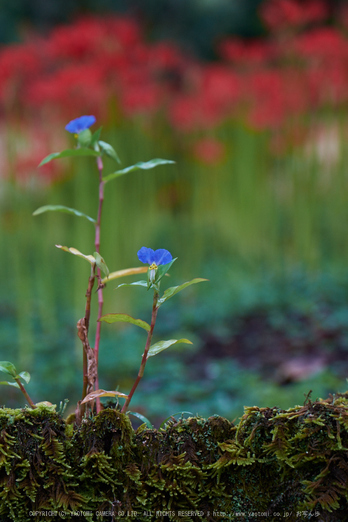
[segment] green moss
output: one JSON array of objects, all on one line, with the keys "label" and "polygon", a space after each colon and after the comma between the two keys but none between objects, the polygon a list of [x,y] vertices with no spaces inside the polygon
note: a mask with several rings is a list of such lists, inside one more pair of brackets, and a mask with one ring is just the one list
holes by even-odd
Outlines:
[{"label": "green moss", "polygon": [[[97,511],[115,512],[114,520],[157,521],[174,520],[216,520],[214,512],[225,512],[227,521],[230,514],[243,513],[243,520],[256,520],[249,512],[318,511],[324,520],[341,520],[348,507],[348,395],[343,394],[329,400],[312,402],[285,411],[278,408],[248,407],[237,426],[222,417],[214,416],[207,419],[196,417],[169,422],[160,430],[141,429],[134,432],[128,417],[114,409],[106,409],[96,416],[84,419],[80,426],[68,425],[53,409],[42,406],[35,410],[18,410],[0,409],[0,518],[3,522],[41,520],[40,516],[29,516],[30,511],[51,510],[80,511],[74,520],[95,521]],[[204,517],[177,513],[203,511]],[[102,515],[97,520],[111,520],[110,515]],[[55,520],[54,516],[46,515],[45,521]],[[163,517],[155,511],[167,512]]]}]

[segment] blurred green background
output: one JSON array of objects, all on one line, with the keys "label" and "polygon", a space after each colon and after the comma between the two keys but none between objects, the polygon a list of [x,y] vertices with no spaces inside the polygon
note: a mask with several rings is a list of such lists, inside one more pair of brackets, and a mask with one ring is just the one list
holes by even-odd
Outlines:
[{"label": "blurred green background", "polygon": [[[124,166],[157,157],[175,160],[176,164],[126,176],[107,184],[104,206],[101,252],[111,271],[139,265],[136,254],[141,246],[169,249],[178,260],[171,270],[170,286],[201,276],[210,281],[190,288],[169,301],[159,312],[156,340],[181,336],[193,340],[193,346],[181,345],[151,358],[131,407],[157,423],[172,414],[183,410],[204,416],[219,414],[232,420],[241,416],[246,405],[290,407],[302,403],[311,389],[315,398],[345,390],[348,365],[347,229],[348,215],[346,125],[346,100],[310,107],[274,126],[253,126],[245,115],[222,118],[214,125],[197,127],[188,131],[175,128],[160,110],[154,114],[122,114],[122,99],[116,94],[104,101],[102,138],[116,148]],[[64,204],[94,216],[97,208],[97,172],[93,159],[60,160],[59,173],[43,183],[35,167],[47,152],[55,152],[56,142],[47,150],[38,148],[36,164],[24,163],[18,172],[18,159],[36,132],[32,121],[44,121],[43,129],[53,128],[59,145],[65,144],[65,123],[80,113],[60,118],[47,104],[37,116],[29,103],[3,95],[1,119],[1,145],[6,161],[0,187],[0,231],[1,279],[0,302],[0,359],[13,361],[19,371],[28,370],[33,377],[27,389],[35,401],[48,400],[56,404],[68,397],[72,409],[80,397],[82,348],[76,334],[76,321],[83,316],[90,265],[54,248],[55,244],[73,246],[87,254],[94,252],[94,226],[74,216],[52,213],[32,217],[32,212],[43,204]],[[278,46],[279,34],[272,38],[259,15],[260,1],[132,1],[70,2],[17,1],[0,5],[0,31],[5,50],[15,41],[34,42],[39,33],[49,39],[56,24],[70,22],[82,14],[127,13],[142,24],[146,43],[159,42],[167,38],[203,66],[222,63],[216,48],[222,38],[237,36],[248,42],[257,37]],[[145,337],[130,325],[103,325],[100,353],[100,387],[128,392],[137,373]],[[152,297],[142,288],[120,288],[112,281],[105,290],[105,312],[125,312],[149,321]],[[18,389],[2,386],[0,403],[13,407],[24,403]],[[105,160],[106,173],[116,169],[111,160]],[[292,41],[303,34],[293,30],[288,37]],[[273,70],[284,69],[284,64],[272,63]],[[242,67],[259,67],[247,61]],[[188,66],[189,76],[197,65]],[[327,24],[333,24],[330,12]]]}]

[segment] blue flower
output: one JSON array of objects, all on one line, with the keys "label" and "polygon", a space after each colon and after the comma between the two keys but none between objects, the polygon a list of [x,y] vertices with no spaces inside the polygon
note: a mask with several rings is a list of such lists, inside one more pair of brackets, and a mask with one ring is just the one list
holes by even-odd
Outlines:
[{"label": "blue flower", "polygon": [[66,125],[65,129],[69,132],[74,134],[78,134],[83,131],[87,129],[96,122],[96,118],[91,115],[89,116],[85,115],[87,116],[82,116],[71,121]]},{"label": "blue flower", "polygon": [[144,263],[148,263],[150,265],[150,269],[156,268],[160,265],[164,265],[169,263],[173,260],[171,253],[164,249],[158,249],[154,251],[152,248],[142,247],[137,253],[139,260]]}]

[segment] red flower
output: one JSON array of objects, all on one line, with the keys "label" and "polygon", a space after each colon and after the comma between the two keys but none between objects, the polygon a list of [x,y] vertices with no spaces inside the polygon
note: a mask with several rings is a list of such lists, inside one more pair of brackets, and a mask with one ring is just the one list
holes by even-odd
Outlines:
[{"label": "red flower", "polygon": [[91,17],[84,17],[79,19],[70,25],[57,27],[52,32],[46,44],[47,54],[54,60],[61,58],[71,60],[88,60],[107,54],[111,54],[121,50],[130,49],[141,41],[139,28],[135,21],[127,18],[116,17],[112,17],[108,19]]},{"label": "red flower", "polygon": [[335,28],[323,27],[321,28],[315,29],[298,36],[292,45],[293,50],[296,52],[299,58],[305,58],[309,63],[312,62],[338,60],[348,60],[348,41],[346,37]]},{"label": "red flower", "polygon": [[273,31],[280,32],[288,28],[297,28],[315,22],[321,21],[327,18],[329,13],[328,7],[325,1],[321,0],[269,0],[261,4],[260,13],[262,19],[268,28]]},{"label": "red flower", "polygon": [[125,114],[129,116],[139,113],[149,112],[152,113],[156,112],[160,106],[163,99],[163,89],[157,84],[151,81],[142,84],[130,85],[122,90],[121,95],[121,106]]},{"label": "red flower", "polygon": [[222,58],[244,68],[252,68],[263,64],[270,59],[274,57],[275,53],[275,46],[270,43],[271,42],[260,40],[246,41],[246,42],[239,38],[227,38],[220,43],[218,50]]},{"label": "red flower", "polygon": [[224,119],[230,115],[240,99],[240,81],[237,75],[227,67],[222,65],[210,65],[197,69],[197,74],[193,77],[192,90],[191,94],[185,94],[177,97],[170,105],[170,118],[173,125],[182,130],[191,130],[197,128],[211,128],[221,123]]},{"label": "red flower", "polygon": [[37,47],[31,44],[13,44],[3,48],[0,53],[0,98],[3,103],[7,103],[12,101],[24,87],[27,82],[41,71],[42,65],[40,58],[40,53]]},{"label": "red flower", "polygon": [[76,114],[76,112],[95,112],[96,108],[102,107],[107,96],[106,86],[103,81],[103,70],[97,64],[86,65],[72,65],[46,77],[39,78],[31,84],[27,91],[24,102],[41,107],[48,104],[52,105],[61,110],[64,110],[64,114]]}]

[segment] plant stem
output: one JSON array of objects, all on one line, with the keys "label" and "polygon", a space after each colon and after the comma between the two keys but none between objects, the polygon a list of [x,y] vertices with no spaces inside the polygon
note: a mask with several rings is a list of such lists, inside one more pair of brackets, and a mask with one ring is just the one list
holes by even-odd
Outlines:
[{"label": "plant stem", "polygon": [[[86,329],[86,333],[88,336],[91,305],[91,297],[95,279],[94,271],[92,269],[92,274],[89,278],[88,287],[86,293],[86,305],[85,310],[84,325]],[[85,348],[83,350],[83,383],[82,400],[84,399],[87,393],[88,379],[88,373],[87,354]]]},{"label": "plant stem", "polygon": [[[99,156],[97,159],[97,163],[99,174],[99,201],[97,221],[95,227],[95,248],[97,253],[100,253],[100,233],[101,221],[102,209],[104,198],[104,188],[105,182],[102,180],[103,166],[102,158]],[[103,307],[103,288],[99,286],[98,291],[98,319],[96,328],[96,332],[94,350],[97,369],[97,375],[95,383],[95,388],[99,389],[98,367],[99,347],[100,342],[101,322],[99,320],[102,315]],[[101,408],[100,401],[99,397],[96,400],[96,408],[98,414]],[[101,272],[99,268],[97,270],[98,282],[101,278]]]},{"label": "plant stem", "polygon": [[19,386],[20,389],[24,395],[32,409],[35,409],[36,407],[35,405],[28,394],[21,382],[20,379],[15,377],[15,380]]},{"label": "plant stem", "polygon": [[148,333],[147,339],[138,375],[128,396],[122,408],[121,413],[126,413],[134,393],[140,381],[143,376],[148,356],[148,352],[150,347],[157,316],[158,309],[157,302],[159,297],[159,293],[158,288],[154,288],[154,294],[152,312],[150,329]]}]

